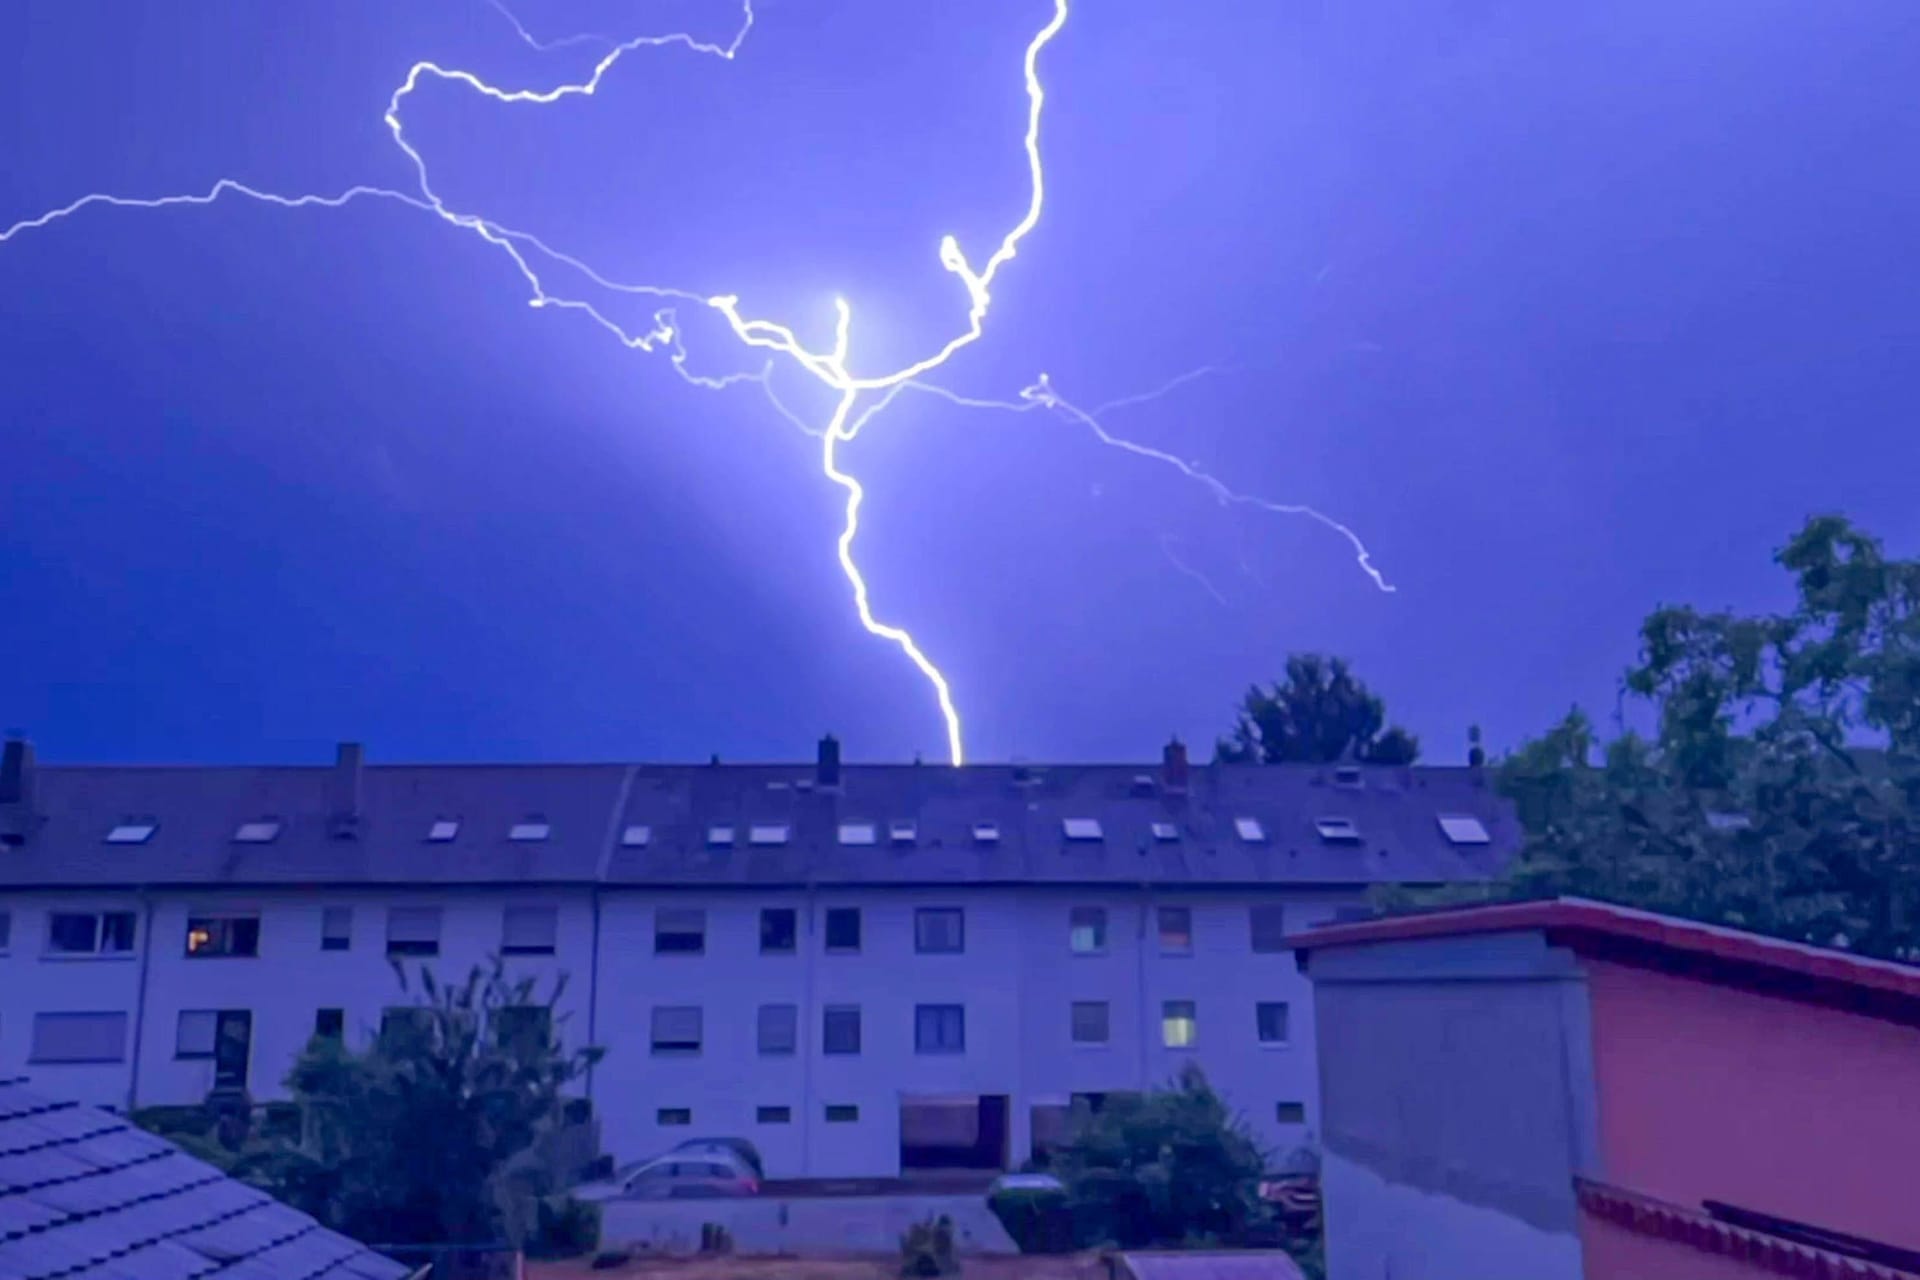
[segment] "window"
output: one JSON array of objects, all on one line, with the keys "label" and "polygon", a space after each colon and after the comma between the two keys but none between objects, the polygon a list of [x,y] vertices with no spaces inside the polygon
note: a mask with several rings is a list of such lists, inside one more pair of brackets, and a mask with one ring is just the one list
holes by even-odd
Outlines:
[{"label": "window", "polygon": [[790,1106],[757,1106],[756,1111],[756,1123],[769,1125],[774,1124],[791,1124],[792,1114]]},{"label": "window", "polygon": [[509,1049],[529,1053],[537,1052],[551,1042],[553,1027],[553,1011],[545,1005],[505,1005],[494,1014],[493,1030],[497,1044]]},{"label": "window", "polygon": [[340,1041],[344,1040],[344,1010],[340,1008],[328,1008],[324,1007],[316,1010],[313,1035],[318,1038]]},{"label": "window", "polygon": [[548,840],[550,834],[550,824],[542,817],[535,815],[511,826],[509,830],[509,840],[517,842],[536,842]]},{"label": "window", "polygon": [[702,908],[655,908],[655,954],[704,954],[705,914]]},{"label": "window", "polygon": [[621,840],[622,846],[632,848],[649,846],[651,838],[651,827],[646,825],[627,825],[623,831]]},{"label": "window", "polygon": [[1255,905],[1250,908],[1250,947],[1254,953],[1276,953],[1285,951],[1286,919],[1284,908],[1279,904]]},{"label": "window", "polygon": [[734,843],[735,831],[731,825],[712,825],[707,828],[706,837],[706,844],[713,847],[729,847]]},{"label": "window", "polygon": [[1189,954],[1193,948],[1191,908],[1163,906],[1157,909],[1157,925],[1160,951],[1164,954]]},{"label": "window", "polygon": [[651,1050],[653,1054],[664,1056],[691,1056],[701,1053],[703,1034],[703,1014],[700,1006],[655,1006],[652,1011]]},{"label": "window", "polygon": [[550,906],[509,906],[504,909],[501,951],[506,955],[552,955],[556,952],[557,908]]},{"label": "window", "polygon": [[135,915],[131,912],[77,913],[54,912],[48,915],[47,953],[53,955],[129,955],[134,948]]},{"label": "window", "polygon": [[787,844],[790,837],[790,826],[786,824],[756,824],[749,827],[749,844],[755,846],[774,846]]},{"label": "window", "polygon": [[427,838],[431,842],[450,842],[456,838],[460,825],[457,820],[441,819],[435,821],[431,824]]},{"label": "window", "polygon": [[262,819],[241,824],[236,830],[233,838],[236,842],[247,843],[268,843],[276,839],[281,829],[281,822],[271,819]]},{"label": "window", "polygon": [[915,1007],[915,1052],[922,1054],[952,1054],[963,1053],[965,1049],[965,1025],[964,1006],[953,1004],[923,1005]]},{"label": "window", "polygon": [[917,952],[939,954],[959,953],[964,951],[964,921],[963,908],[918,908],[915,912],[915,944]]},{"label": "window", "polygon": [[435,956],[439,955],[442,914],[440,907],[393,907],[388,910],[386,954],[390,957],[403,956]]},{"label": "window", "polygon": [[1247,817],[1240,817],[1235,819],[1235,829],[1238,836],[1242,841],[1253,843],[1263,842],[1266,838],[1266,834],[1263,826],[1258,819]]},{"label": "window", "polygon": [[111,828],[104,839],[110,844],[141,844],[147,842],[157,830],[157,824],[150,821],[135,821],[129,820]]},{"label": "window", "polygon": [[830,1005],[823,1008],[822,1037],[822,1052],[831,1055],[858,1055],[861,1051],[861,1011],[858,1005]]},{"label": "window", "polygon": [[917,824],[911,820],[895,820],[889,823],[889,841],[895,845],[913,845],[917,840]]},{"label": "window", "polygon": [[1071,1004],[1071,1040],[1077,1044],[1106,1044],[1109,1039],[1109,1004],[1105,1001],[1076,1001]]},{"label": "window", "polygon": [[124,1061],[128,1017],[122,1012],[36,1013],[33,1024],[29,1061],[35,1063],[114,1063]]},{"label": "window", "polygon": [[1107,910],[1101,907],[1075,907],[1070,909],[1069,932],[1070,950],[1076,954],[1102,954],[1107,949]]},{"label": "window", "polygon": [[323,951],[345,951],[350,949],[351,938],[352,908],[346,906],[324,907],[322,913],[320,946]]},{"label": "window", "polygon": [[877,832],[875,824],[868,822],[847,822],[840,824],[838,831],[839,844],[851,846],[869,846],[876,843]]},{"label": "window", "polygon": [[1331,843],[1360,843],[1362,836],[1353,820],[1343,817],[1319,817],[1314,820],[1315,829],[1322,840]]},{"label": "window", "polygon": [[1000,829],[997,823],[991,822],[975,822],[972,827],[972,836],[976,843],[987,844],[997,843],[1000,839]]},{"label": "window", "polygon": [[[1490,843],[1490,836],[1486,828],[1479,818],[1468,815],[1443,815],[1438,815],[1438,822],[1446,839],[1456,845],[1485,845]],[[1721,824],[1712,822],[1713,818],[1739,817],[1743,815],[1728,815],[1710,814],[1709,821],[1718,828]]]},{"label": "window", "polygon": [[760,949],[763,954],[791,954],[797,949],[797,914],[794,908],[763,908],[760,913]]},{"label": "window", "polygon": [[1293,1101],[1278,1101],[1276,1105],[1276,1121],[1281,1124],[1290,1125],[1300,1125],[1305,1123],[1305,1107],[1303,1102]]},{"label": "window", "polygon": [[1152,836],[1156,842],[1176,842],[1179,838],[1179,829],[1175,824],[1168,822],[1153,822],[1151,826]]},{"label": "window", "polygon": [[1163,1001],[1162,1023],[1163,1043],[1167,1048],[1192,1048],[1195,1043],[1197,1030],[1195,1002],[1183,1000]]},{"label": "window", "polygon": [[825,915],[825,947],[828,952],[859,952],[862,944],[862,921],[860,908],[844,907],[840,908],[828,908]]},{"label": "window", "polygon": [[1285,1045],[1289,1037],[1289,1005],[1285,1002],[1258,1002],[1256,1006],[1256,1030],[1259,1043],[1266,1046]]},{"label": "window", "polygon": [[183,1010],[178,1014],[175,1058],[180,1059],[211,1059],[214,1053],[219,1012],[212,1010]]},{"label": "window", "polygon": [[824,1109],[824,1115],[826,1123],[853,1123],[858,1121],[859,1115],[858,1106],[846,1104],[827,1104]]},{"label": "window", "polygon": [[1103,832],[1099,820],[1090,818],[1065,818],[1063,822],[1063,834],[1068,841],[1081,842],[1096,842],[1103,839]]},{"label": "window", "polygon": [[0,910],[0,953],[4,953],[10,949],[11,935],[11,915],[9,911]]},{"label": "window", "polygon": [[659,1126],[670,1127],[687,1126],[691,1124],[692,1115],[690,1107],[661,1107],[656,1111],[656,1122]]},{"label": "window", "polygon": [[214,957],[258,957],[260,921],[257,915],[216,916],[212,915],[190,915],[187,922],[186,955],[193,958]]},{"label": "window", "polygon": [[390,1044],[405,1044],[415,1042],[431,1042],[434,1029],[433,1010],[418,1006],[395,1006],[385,1008],[382,1012],[379,1034],[380,1041]]},{"label": "window", "polygon": [[797,1047],[797,1006],[793,1004],[763,1004],[758,1007],[757,1028],[757,1044],[759,1054],[767,1056],[783,1056],[795,1054]]},{"label": "window", "polygon": [[244,1086],[246,1080],[251,1041],[251,1012],[247,1010],[186,1010],[179,1013],[176,1037],[176,1058],[187,1060],[210,1060],[214,1062],[214,1086],[223,1088]]}]

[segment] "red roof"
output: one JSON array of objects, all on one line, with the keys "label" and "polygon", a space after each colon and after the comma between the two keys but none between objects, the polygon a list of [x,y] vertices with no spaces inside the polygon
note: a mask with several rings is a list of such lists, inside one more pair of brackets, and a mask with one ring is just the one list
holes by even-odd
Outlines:
[{"label": "red roof", "polygon": [[1576,950],[1626,950],[1678,960],[1693,959],[1787,979],[1799,988],[1846,989],[1858,994],[1920,1003],[1920,967],[1858,956],[1847,952],[1771,938],[1749,932],[1578,898],[1479,905],[1325,926],[1288,938],[1288,943],[1301,953],[1372,943],[1497,933],[1541,931]]}]

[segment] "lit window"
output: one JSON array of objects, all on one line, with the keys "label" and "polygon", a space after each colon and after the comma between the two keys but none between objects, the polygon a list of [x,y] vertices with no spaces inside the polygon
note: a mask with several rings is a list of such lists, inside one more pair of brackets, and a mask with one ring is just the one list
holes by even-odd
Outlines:
[{"label": "lit window", "polygon": [[233,838],[236,842],[247,843],[265,843],[273,841],[281,831],[281,824],[273,819],[242,823],[237,829]]},{"label": "lit window", "polygon": [[1076,954],[1096,954],[1104,952],[1107,946],[1107,910],[1101,907],[1072,907],[1070,911],[1069,932],[1070,950]]},{"label": "lit window", "polygon": [[1315,819],[1315,828],[1321,839],[1330,843],[1360,843],[1361,834],[1356,824],[1350,819],[1342,817],[1321,817]]},{"label": "lit window", "polygon": [[257,915],[216,916],[212,915],[193,915],[187,920],[186,954],[191,957],[257,957],[260,935],[260,921]]},{"label": "lit window", "polygon": [[1235,819],[1235,829],[1238,836],[1242,841],[1251,842],[1263,842],[1266,838],[1266,834],[1263,826],[1258,819],[1247,817],[1240,817]]},{"label": "lit window", "polygon": [[1256,1032],[1259,1043],[1266,1046],[1285,1045],[1289,1038],[1289,1005],[1283,1002],[1257,1002],[1256,1007]]},{"label": "lit window", "polygon": [[1179,831],[1176,825],[1168,822],[1154,822],[1151,829],[1154,840],[1161,842],[1173,842],[1179,840]]},{"label": "lit window", "polygon": [[651,827],[646,825],[629,825],[623,830],[621,842],[624,847],[645,847],[649,845],[651,837]]},{"label": "lit window", "polygon": [[1196,1002],[1185,1000],[1163,1001],[1162,1028],[1164,1046],[1170,1048],[1189,1048],[1194,1046],[1197,1034]]},{"label": "lit window", "polygon": [[847,822],[839,825],[839,843],[843,845],[856,846],[866,846],[875,844],[877,835],[875,824],[867,822]]},{"label": "lit window", "polygon": [[979,822],[972,825],[972,832],[973,838],[977,843],[986,844],[998,843],[1001,835],[999,826],[992,822]]},{"label": "lit window", "polygon": [[440,819],[435,821],[431,824],[427,839],[431,842],[450,842],[456,838],[459,828],[459,822],[455,820]]},{"label": "lit window", "polygon": [[550,824],[543,819],[529,818],[528,820],[515,824],[510,828],[509,835],[510,840],[518,842],[534,842],[546,840],[550,834]]},{"label": "lit window", "polygon": [[1479,818],[1468,815],[1443,815],[1437,817],[1442,831],[1449,842],[1458,845],[1484,845],[1490,843],[1490,835]]},{"label": "lit window", "polygon": [[734,828],[730,825],[712,825],[707,830],[706,841],[709,846],[716,847],[725,847],[730,846],[734,843],[735,833]]},{"label": "lit window", "polygon": [[898,845],[910,845],[915,843],[917,839],[917,824],[910,820],[894,820],[889,825],[889,838],[892,843]]},{"label": "lit window", "polygon": [[105,837],[108,844],[141,844],[150,839],[157,829],[157,824],[152,822],[127,822],[114,826]]},{"label": "lit window", "polygon": [[749,844],[757,846],[770,846],[787,844],[790,836],[790,827],[785,824],[757,824],[749,828]]},{"label": "lit window", "polygon": [[1063,820],[1063,831],[1066,839],[1070,841],[1100,841],[1103,837],[1102,827],[1098,819],[1084,818],[1068,818]]}]

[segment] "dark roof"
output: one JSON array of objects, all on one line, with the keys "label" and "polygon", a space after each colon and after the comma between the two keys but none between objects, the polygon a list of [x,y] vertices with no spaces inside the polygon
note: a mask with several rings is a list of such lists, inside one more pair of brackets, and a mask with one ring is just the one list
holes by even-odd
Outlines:
[{"label": "dark roof", "polygon": [[[350,839],[334,830],[336,767],[37,766],[33,776],[35,820],[24,845],[0,848],[0,887],[130,884],[527,883],[691,884],[1056,882],[1340,884],[1474,880],[1496,874],[1519,844],[1518,824],[1478,770],[1439,767],[1363,768],[1359,785],[1336,785],[1329,770],[1305,766],[1195,766],[1184,794],[1162,787],[1158,765],[1030,766],[848,765],[835,789],[817,787],[813,765],[616,766],[368,766],[359,774],[359,820]],[[1456,846],[1440,830],[1440,814],[1475,816],[1489,833],[1486,844]],[[1328,843],[1315,832],[1316,817],[1349,817],[1360,831],[1360,843]],[[136,817],[158,823],[143,844],[107,844],[108,829]],[[269,844],[236,843],[238,824],[266,817],[284,824]],[[746,829],[755,822],[788,824],[786,844],[752,847]],[[842,845],[838,825],[855,820],[879,824],[875,845]],[[534,814],[552,824],[546,840],[514,843],[507,829]],[[1097,818],[1104,838],[1090,843],[1065,839],[1066,818]],[[885,829],[895,819],[917,824],[912,846],[892,845]],[[429,843],[427,831],[440,817],[460,821],[456,839]],[[1259,820],[1267,839],[1246,842],[1234,830],[1241,816]],[[709,826],[737,825],[732,847],[710,847]],[[625,847],[620,836],[629,825],[650,829],[645,847]],[[974,825],[996,823],[998,842],[976,842]],[[1178,828],[1175,842],[1154,839],[1154,822]]]},{"label": "dark roof", "polygon": [[224,1280],[397,1280],[409,1270],[220,1172],[115,1115],[89,1107],[46,1099],[17,1080],[0,1081],[0,1276],[22,1280],[179,1280],[216,1274]]},{"label": "dark roof", "polygon": [[1764,973],[1791,980],[1783,989],[1810,993],[1841,991],[1869,993],[1906,1004],[1920,1002],[1919,967],[1580,898],[1556,899],[1458,907],[1317,928],[1287,939],[1304,961],[1315,951],[1381,942],[1521,931],[1540,931],[1579,950],[1594,949],[1696,959],[1722,969]]}]

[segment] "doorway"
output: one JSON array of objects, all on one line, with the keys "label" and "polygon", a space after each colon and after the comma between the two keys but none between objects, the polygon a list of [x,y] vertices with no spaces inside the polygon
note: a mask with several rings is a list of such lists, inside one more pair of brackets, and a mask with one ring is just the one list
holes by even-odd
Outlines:
[{"label": "doorway", "polygon": [[1004,1170],[1007,1166],[1010,1132],[1008,1095],[954,1095],[902,1098],[900,1117],[900,1166],[903,1172],[933,1170]]}]

